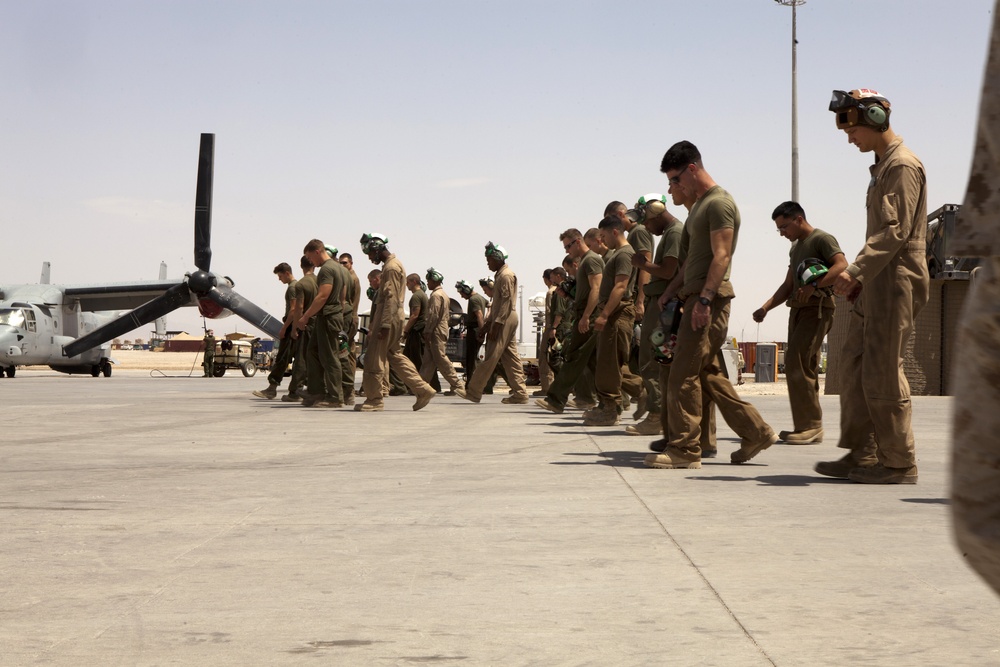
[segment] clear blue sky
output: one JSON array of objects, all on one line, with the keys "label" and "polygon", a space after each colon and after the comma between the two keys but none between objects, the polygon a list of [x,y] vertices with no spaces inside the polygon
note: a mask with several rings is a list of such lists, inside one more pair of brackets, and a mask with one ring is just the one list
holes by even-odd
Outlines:
[{"label": "clear blue sky", "polygon": [[[0,227],[3,231],[0,283],[37,282],[42,261],[51,261],[53,281],[70,283],[155,278],[162,259],[173,277],[193,269],[192,224],[199,133],[217,133],[213,269],[234,277],[238,291],[280,316],[283,290],[270,270],[280,261],[296,262],[306,241],[316,236],[354,254],[361,277],[372,268],[357,245],[363,231],[383,232],[409,272],[439,268],[452,295],[454,281],[488,275],[482,247],[490,240],[505,246],[527,297],[543,289],[539,274],[562,259],[560,231],[595,226],[608,202],[667,190],[658,162],[670,144],[685,138],[700,146],[709,173],[735,196],[743,218],[732,274],[736,291],[730,333],[746,340],[785,340],[785,312],[774,311],[759,330],[749,315],[772,293],[786,271],[788,244],[776,234],[769,213],[790,195],[790,9],[769,0],[717,0],[710,2],[477,1],[227,2],[62,1],[0,2]],[[800,199],[812,223],[835,234],[851,259],[863,244],[868,157],[849,146],[827,109],[831,89],[876,88],[893,102],[893,126],[926,164],[930,209],[962,201],[969,165],[993,0],[812,0],[798,9]],[[193,308],[169,317],[169,328],[201,328]],[[214,325],[217,332],[248,328],[232,318]]]}]

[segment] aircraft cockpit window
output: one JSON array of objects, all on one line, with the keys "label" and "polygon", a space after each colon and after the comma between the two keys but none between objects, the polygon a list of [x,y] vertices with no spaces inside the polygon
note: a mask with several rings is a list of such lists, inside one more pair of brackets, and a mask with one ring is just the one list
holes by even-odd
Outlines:
[{"label": "aircraft cockpit window", "polygon": [[[25,326],[25,311],[21,309],[0,309],[0,325],[4,324],[20,328]],[[34,318],[32,312],[31,316],[32,330],[34,329]]]},{"label": "aircraft cockpit window", "polygon": [[26,309],[23,311],[25,319],[25,326],[28,332],[36,332],[36,323],[34,310]]}]

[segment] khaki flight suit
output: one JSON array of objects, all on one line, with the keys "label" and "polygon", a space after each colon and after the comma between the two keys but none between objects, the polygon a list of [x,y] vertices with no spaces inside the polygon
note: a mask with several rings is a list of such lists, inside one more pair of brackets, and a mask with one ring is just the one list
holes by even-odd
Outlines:
[{"label": "khaki flight suit", "polygon": [[993,12],[994,22],[984,81],[972,175],[950,248],[956,255],[985,257],[983,265],[974,272],[973,284],[959,324],[959,337],[955,347],[956,363],[953,371],[954,403],[952,478],[952,509],[956,539],[965,559],[996,591],[1000,592],[1000,427],[1000,356],[997,351],[1000,334],[1000,190],[995,186],[1000,180],[1000,22],[999,2]]},{"label": "khaki flight suit", "polygon": [[[514,399],[528,399],[524,373],[517,347],[518,316],[516,307],[517,289],[517,278],[508,265],[504,264],[495,274],[493,299],[489,314],[484,324],[487,331],[485,359],[478,364],[466,391],[467,395],[474,400],[480,399],[494,369],[498,363],[502,364],[510,389],[510,396]],[[501,331],[498,337],[490,336],[493,324],[500,325]]]},{"label": "khaki flight suit", "polygon": [[911,426],[911,407],[909,386],[902,369],[902,357],[917,314],[929,297],[929,277],[926,259],[926,179],[923,166],[898,136],[888,147],[883,157],[870,168],[872,177],[867,194],[867,240],[865,246],[846,271],[864,285],[853,307],[840,359],[841,395],[841,434],[838,446],[852,450],[857,461],[873,461],[873,453],[886,468],[905,468],[915,465],[914,438]]},{"label": "khaki flight suit", "polygon": [[446,352],[446,346],[449,333],[450,299],[442,287],[438,286],[429,296],[424,330],[425,342],[420,372],[421,378],[428,383],[440,371],[452,390],[464,386]]},{"label": "khaki flight suit", "polygon": [[376,302],[376,312],[370,328],[369,343],[363,378],[366,403],[380,405],[383,401],[383,377],[392,369],[412,393],[419,396],[435,392],[430,386],[422,380],[414,365],[402,352],[400,341],[403,324],[403,299],[406,292],[405,280],[405,270],[394,254],[390,254],[383,264],[379,291]]}]

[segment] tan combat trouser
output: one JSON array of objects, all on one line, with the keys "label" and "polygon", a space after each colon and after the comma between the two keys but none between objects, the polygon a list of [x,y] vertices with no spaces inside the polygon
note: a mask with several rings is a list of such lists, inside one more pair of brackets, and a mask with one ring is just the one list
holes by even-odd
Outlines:
[{"label": "tan combat trouser", "polygon": [[292,376],[288,392],[290,394],[297,394],[302,393],[302,389],[307,386],[307,357],[309,344],[308,341],[314,325],[310,322],[305,329],[299,331],[298,337],[294,342],[296,346],[296,352],[292,368]]},{"label": "tan combat trouser", "polygon": [[539,347],[537,354],[539,370],[539,376],[541,388],[543,392],[547,393],[554,379],[554,372],[550,365],[548,357],[549,353],[548,338],[544,335],[540,338]]},{"label": "tan combat trouser", "polygon": [[832,326],[834,309],[811,306],[790,308],[789,319],[788,342],[784,356],[784,367],[793,422],[793,431],[803,431],[822,427],[822,410],[819,399],[818,375],[822,342]]},{"label": "tan combat trouser", "polygon": [[659,296],[648,297],[641,325],[638,359],[638,368],[648,395],[647,406],[649,413],[656,414],[661,412],[661,392],[660,388],[658,362],[653,358],[652,347],[650,337],[654,329],[658,327],[661,309],[658,302]]},{"label": "tan combat trouser", "polygon": [[[866,283],[852,309],[847,334],[839,359],[841,378],[841,434],[838,446],[854,451],[857,461],[870,456],[873,450],[882,465],[893,468],[903,468],[915,465],[915,444],[911,424],[911,406],[909,386],[902,368],[902,357],[917,314],[928,299],[928,286],[915,279],[895,258],[877,275]],[[899,252],[924,253],[924,243],[915,243]]]},{"label": "tan combat trouser", "polygon": [[692,305],[698,300],[696,295],[688,298],[680,324],[677,344],[668,379],[666,404],[669,412],[670,437],[669,446],[700,457],[702,440],[702,422],[705,406],[704,394],[715,403],[726,422],[745,442],[759,442],[774,432],[751,404],[741,399],[719,365],[719,353],[727,335],[730,306],[730,298],[718,297],[712,301],[710,325],[694,332],[691,327]]},{"label": "tan combat trouser", "polygon": [[[716,411],[708,392],[702,392],[703,403],[700,442],[702,451],[717,449],[716,430]],[[667,394],[667,387],[669,383],[671,364],[661,364],[655,361],[651,362],[658,367],[658,378],[662,399],[665,404]],[[671,433],[669,421],[669,411],[666,406],[661,404],[662,406],[659,416],[663,437],[669,442]]]},{"label": "tan combat trouser", "polygon": [[[422,380],[414,365],[402,352],[400,342],[402,322],[394,322],[388,328],[370,331],[363,378],[363,386],[367,404],[382,404],[385,395],[384,389],[390,370],[396,374],[414,395],[419,395],[434,391],[427,383]],[[386,333],[383,337],[378,336],[382,332]]]},{"label": "tan combat trouser", "polygon": [[596,366],[596,340],[593,329],[588,329],[587,333],[581,333],[575,329],[568,336],[563,349],[564,361],[548,391],[546,401],[560,407],[565,407],[569,394],[575,390],[576,400],[596,404],[597,400],[593,385],[593,374],[589,369]]},{"label": "tan combat trouser", "polygon": [[447,356],[446,351],[447,334],[436,332],[431,334],[430,340],[425,342],[420,371],[420,376],[424,381],[429,383],[439,370],[452,390],[463,385],[451,361]]},{"label": "tan combat trouser", "polygon": [[512,314],[504,324],[498,339],[487,336],[484,360],[477,364],[475,371],[466,389],[466,395],[475,400],[481,399],[482,393],[494,370],[498,363],[502,364],[510,390],[510,397],[519,399],[528,399],[524,373],[517,347],[516,337],[518,322],[517,314]]},{"label": "tan combat trouser", "polygon": [[996,591],[1000,592],[1000,435],[1000,357],[997,352],[997,343],[1000,339],[1000,258],[991,258],[978,270],[960,322],[956,346],[956,363],[952,374],[955,390],[953,430],[952,490],[954,527],[958,543],[968,562]]},{"label": "tan combat trouser", "polygon": [[623,404],[621,396],[622,391],[637,399],[642,393],[642,379],[629,371],[628,367],[635,316],[635,311],[631,301],[619,306],[617,311],[609,318],[603,330],[596,332],[597,342],[597,359],[595,375],[595,382],[599,403],[607,407],[613,407],[621,414]]},{"label": "tan combat trouser", "polygon": [[307,358],[307,377],[308,393],[313,396],[334,403],[343,403],[343,371],[338,353],[339,342],[337,335],[343,328],[343,313],[325,314],[321,312],[315,316],[314,330],[308,341]]}]

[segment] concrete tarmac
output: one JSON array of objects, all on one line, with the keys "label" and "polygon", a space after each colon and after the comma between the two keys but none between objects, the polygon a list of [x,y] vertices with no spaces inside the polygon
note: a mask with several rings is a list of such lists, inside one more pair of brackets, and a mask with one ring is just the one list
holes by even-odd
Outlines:
[{"label": "concrete tarmac", "polygon": [[[623,428],[584,428],[577,411],[556,416],[532,406],[506,406],[494,394],[478,405],[440,396],[421,412],[411,412],[412,397],[390,398],[383,413],[312,409],[250,397],[265,379],[158,377],[139,371],[117,371],[112,378],[68,377],[49,372],[24,372],[0,382],[0,601],[0,665],[716,665],[720,666],[795,665],[1000,665],[1000,600],[964,563],[951,538],[948,491],[951,398],[915,397],[914,410],[920,478],[917,486],[867,486],[817,476],[814,462],[839,458],[837,398],[825,396],[826,442],[816,446],[775,446],[741,467],[727,463],[739,441],[719,418],[720,457],[693,471],[650,470],[641,465],[650,438],[625,436]],[[791,427],[787,399],[781,395],[749,398],[776,430]]]}]

